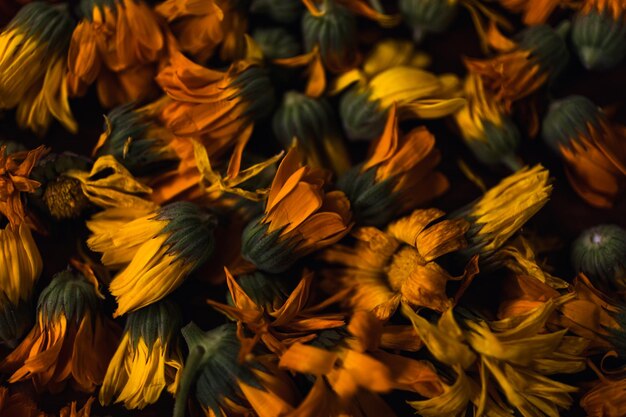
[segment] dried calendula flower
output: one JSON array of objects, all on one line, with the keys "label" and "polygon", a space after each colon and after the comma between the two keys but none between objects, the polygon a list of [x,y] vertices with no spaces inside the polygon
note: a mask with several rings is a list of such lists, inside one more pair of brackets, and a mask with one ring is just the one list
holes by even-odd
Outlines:
[{"label": "dried calendula flower", "polygon": [[[29,226],[23,223],[17,226],[9,224],[0,229],[0,341],[11,344],[16,343],[32,323],[31,316],[32,307],[31,299],[34,286],[41,273],[43,266],[42,259],[38,248],[32,236]],[[5,221],[0,214],[0,223]]]},{"label": "dried calendula flower", "polygon": [[474,72],[467,75],[465,86],[466,105],[454,115],[460,133],[467,145],[480,162],[490,165],[504,164],[514,172],[521,167],[515,155],[518,146],[521,140],[520,132],[508,115],[502,104],[495,100],[484,88],[483,80]]},{"label": "dried calendula flower", "polygon": [[476,74],[482,79],[485,90],[491,93],[494,99],[501,103],[508,113],[513,103],[531,95],[559,75],[566,68],[569,58],[569,54],[564,37],[569,25],[565,24],[556,29],[546,25],[540,25],[528,27],[519,33],[514,40],[504,37],[493,24],[488,34],[488,40],[491,46],[499,51],[499,55],[485,59],[475,59],[465,58],[464,62],[469,71]]},{"label": "dried calendula flower", "polygon": [[526,167],[504,179],[498,184],[490,189],[477,201],[452,216],[466,218],[471,225],[467,234],[469,245],[465,252],[469,255],[481,254],[481,264],[487,265],[490,257],[497,249],[501,247],[533,216],[547,203],[552,190],[552,186],[549,181],[549,172],[540,165],[530,168]]},{"label": "dried calendula flower", "polygon": [[[293,57],[299,54],[302,48],[298,40],[290,32],[283,28],[279,27],[273,27],[271,28],[259,28],[254,31],[252,35],[253,38],[263,53],[264,57],[271,60],[278,59],[283,59]],[[298,1],[294,0],[294,4],[300,4]]]},{"label": "dried calendula flower", "polygon": [[174,408],[174,417],[184,417],[187,399],[192,389],[206,416],[212,417],[231,414],[236,412],[257,414],[264,417],[284,415],[294,410],[292,406],[296,393],[293,384],[286,374],[276,368],[275,364],[268,361],[254,361],[242,363],[237,360],[240,344],[237,337],[237,328],[235,324],[225,324],[205,333],[193,322],[182,328],[182,332],[190,352],[183,370]]},{"label": "dried calendula flower", "polygon": [[66,4],[53,4],[37,1],[24,6],[0,34],[0,44],[2,48],[0,52],[0,108],[5,109],[17,108],[17,121],[21,127],[30,129],[39,134],[45,133],[54,117],[72,132],[77,132],[77,124],[73,117],[69,106],[66,79],[67,64],[66,57],[74,24]]},{"label": "dried calendula flower", "polygon": [[626,127],[611,123],[602,110],[584,96],[570,96],[563,99],[554,101],[542,123],[542,135],[547,144],[561,156],[565,163],[568,180],[578,195],[591,205],[604,208],[610,208],[626,186],[626,147],[623,143],[626,139]]},{"label": "dried calendula flower", "polygon": [[300,258],[312,252],[336,242],[348,233],[352,225],[350,203],[342,191],[325,192],[324,187],[329,178],[326,172],[301,164],[299,154],[293,148],[287,154],[279,166],[268,195],[264,215],[250,223],[243,232],[242,243],[242,255],[260,269],[271,273],[284,271]]},{"label": "dried calendula flower", "polygon": [[560,7],[566,7],[573,6],[577,3],[572,0],[499,0],[499,3],[506,8],[513,12],[522,14],[523,18],[522,19],[525,25],[536,25],[545,23],[553,12]]},{"label": "dried calendula flower", "polygon": [[81,0],[80,7],[83,17],[74,30],[67,58],[68,66],[68,86],[72,95],[84,95],[91,84],[96,83],[98,96],[102,105],[107,108],[137,100],[143,100],[155,93],[154,77],[157,63],[164,55],[166,38],[156,13],[143,0]]},{"label": "dried calendula flower", "polygon": [[343,140],[338,130],[332,107],[325,99],[316,99],[295,91],[289,91],[284,96],[283,101],[274,114],[273,119],[273,129],[276,136],[284,148],[288,148],[294,144],[305,158],[308,165],[315,168],[332,167],[333,171],[339,174],[345,172],[350,166],[349,156]]},{"label": "dried calendula flower", "polygon": [[98,384],[102,383],[107,365],[114,352],[119,330],[115,324],[101,313],[97,290],[82,274],[76,274],[68,270],[57,274],[40,295],[37,307],[37,323],[19,346],[0,363],[0,369],[4,372],[12,372],[9,382],[31,380],[38,391],[47,390],[54,393],[62,391],[68,382],[72,382],[73,387],[85,392],[93,392]]},{"label": "dried calendula flower", "polygon": [[111,359],[99,393],[99,399],[102,404],[110,404],[114,398],[116,402],[122,402],[127,409],[141,409],[156,402],[165,388],[173,394],[177,387],[179,374],[183,366],[178,344],[178,335],[182,320],[178,307],[172,302],[165,299],[129,314],[123,336],[116,352]]},{"label": "dried calendula flower", "polygon": [[276,281],[278,277],[268,277],[261,273],[241,277],[236,281],[227,269],[226,271],[231,303],[227,305],[210,300],[206,302],[219,311],[234,319],[253,335],[248,338],[238,334],[241,345],[240,359],[245,359],[251,353],[258,342],[262,342],[273,353],[280,355],[293,343],[306,343],[316,338],[316,334],[324,330],[345,326],[343,314],[334,313],[326,314],[319,311],[339,300],[346,295],[341,293],[327,299],[321,305],[309,305],[309,296],[314,275],[310,272],[305,272],[303,277],[292,292],[282,292]]},{"label": "dried calendula flower", "polygon": [[588,277],[600,288],[608,292],[626,290],[626,230],[616,225],[597,225],[584,231],[572,245],[572,263],[576,272],[582,272]]},{"label": "dried calendula flower", "polygon": [[387,320],[392,316],[400,304],[404,304],[416,307],[425,307],[442,312],[454,303],[446,291],[447,281],[458,281],[471,279],[477,272],[477,259],[472,259],[461,276],[453,276],[436,262],[437,258],[464,248],[467,244],[464,236],[470,225],[463,219],[450,220],[441,218],[446,214],[436,209],[415,210],[411,215],[390,224],[385,233],[373,227],[356,228],[354,236],[357,240],[354,246],[335,245],[322,253],[322,259],[337,266],[324,271],[326,284],[331,290],[352,289],[351,293],[345,297],[344,303],[356,310],[372,311],[380,320]]},{"label": "dried calendula flower", "polygon": [[6,151],[6,144],[0,147],[0,214],[4,215],[12,225],[18,225],[22,223],[26,220],[26,214],[23,199],[23,193],[34,193],[40,185],[39,182],[30,178],[32,171],[39,159],[46,155],[49,150],[42,145],[33,150],[27,151],[22,151],[9,154]]},{"label": "dried calendula flower", "polygon": [[175,202],[153,210],[142,208],[119,208],[109,209],[95,215],[86,225],[93,232],[87,243],[91,249],[102,254],[102,262],[107,266],[114,269],[124,268],[113,278],[109,286],[111,292],[116,298],[119,305],[114,316],[119,316],[146,306],[164,298],[181,284],[189,274],[208,260],[214,249],[213,230],[217,222],[214,215],[189,202]]},{"label": "dried calendula flower", "polygon": [[383,131],[389,110],[395,102],[401,119],[415,118],[422,119],[440,118],[454,113],[465,104],[459,79],[456,75],[450,74],[436,75],[421,68],[428,62],[428,58],[403,41],[384,40],[377,44],[365,60],[361,68],[343,73],[334,80],[333,92],[347,91],[341,96],[339,108],[343,126],[348,138],[355,140],[370,140],[379,136]]},{"label": "dried calendula flower", "polygon": [[449,182],[443,174],[434,170],[441,158],[439,150],[435,148],[435,137],[424,127],[418,127],[405,134],[399,130],[396,105],[393,105],[389,112],[385,129],[380,137],[372,143],[369,157],[363,163],[356,166],[341,176],[337,182],[338,188],[345,192],[352,205],[357,224],[383,227],[397,215],[406,213],[422,205],[443,194],[449,188]]},{"label": "dried calendula flower", "polygon": [[584,66],[590,70],[604,70],[613,68],[621,62],[626,54],[626,3],[620,0],[584,0],[582,4],[582,8],[573,21],[572,32],[572,41],[579,57]]}]

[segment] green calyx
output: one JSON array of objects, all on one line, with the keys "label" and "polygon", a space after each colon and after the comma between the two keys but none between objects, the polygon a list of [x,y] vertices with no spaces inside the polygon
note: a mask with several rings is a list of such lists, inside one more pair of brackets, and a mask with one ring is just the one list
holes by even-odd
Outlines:
[{"label": "green calyx", "polygon": [[476,140],[466,141],[466,143],[478,160],[488,165],[494,165],[503,163],[515,171],[522,167],[517,165],[515,154],[521,140],[520,132],[510,118],[505,117],[502,124],[498,126],[488,121],[483,121],[484,140]]},{"label": "green calyx", "polygon": [[32,313],[32,306],[30,302],[19,302],[16,306],[10,301],[4,292],[0,291],[0,342],[12,346],[16,345],[32,324],[33,320]]},{"label": "green calyx", "polygon": [[253,66],[248,68],[236,77],[233,84],[239,92],[228,98],[232,100],[240,96],[247,105],[243,115],[252,121],[257,121],[268,117],[271,113],[275,106],[275,92],[267,70],[260,67]]},{"label": "green calyx", "polygon": [[371,100],[369,91],[358,86],[354,86],[343,94],[340,99],[339,110],[344,130],[349,140],[365,140],[369,141],[380,136],[384,130],[387,116],[387,110],[381,109],[379,100]]},{"label": "green calyx", "polygon": [[23,33],[28,37],[35,39],[45,44],[46,51],[45,53],[48,58],[53,55],[65,53],[69,45],[74,28],[77,25],[70,15],[66,4],[57,4],[55,5],[40,1],[36,1],[23,6],[3,31],[8,31],[15,30]]},{"label": "green calyx", "polygon": [[582,272],[604,291],[626,290],[626,231],[617,225],[599,225],[586,230],[579,236],[573,244],[571,257],[573,266],[576,272]]},{"label": "green calyx", "polygon": [[294,251],[296,244],[289,239],[285,240],[280,237],[281,230],[276,230],[268,234],[269,226],[261,222],[262,216],[248,224],[242,234],[242,256],[263,271],[271,273],[278,273],[283,272],[293,265],[300,258]]},{"label": "green calyx", "polygon": [[195,383],[195,394],[197,399],[204,408],[212,410],[216,415],[220,415],[220,409],[227,398],[236,402],[243,396],[238,386],[238,381],[259,389],[264,390],[251,370],[251,364],[238,362],[240,343],[236,336],[236,324],[226,324],[204,333],[193,321],[182,329],[183,336],[187,343],[189,350],[189,355],[183,370],[174,410],[174,417],[183,417],[185,413],[185,406],[189,392]]},{"label": "green calyx", "polygon": [[43,290],[38,299],[37,308],[38,314],[42,316],[44,323],[52,323],[63,313],[68,321],[75,320],[78,324],[87,313],[94,313],[98,307],[98,298],[94,286],[80,273],[76,274],[68,270],[57,273],[54,275],[49,285]]},{"label": "green calyx", "polygon": [[319,46],[320,55],[326,66],[332,70],[340,70],[353,63],[356,57],[357,46],[356,29],[356,20],[353,14],[345,8],[332,1],[327,1],[323,3],[322,16],[314,16],[307,10],[302,19],[303,38],[306,51],[312,51],[315,46]]},{"label": "green calyx", "polygon": [[116,160],[121,162],[130,172],[137,176],[146,175],[152,171],[159,170],[173,164],[176,158],[174,154],[166,144],[164,139],[149,136],[148,128],[151,122],[134,110],[132,103],[114,108],[106,117],[104,129],[108,134],[106,140],[98,150],[96,156],[110,155],[114,156]]},{"label": "green calyx", "polygon": [[519,45],[521,49],[532,51],[531,59],[535,59],[542,69],[549,74],[550,79],[553,80],[561,74],[568,64],[569,58],[569,54],[565,39],[561,32],[567,31],[567,26],[563,26],[556,29],[556,30],[547,25],[538,25],[529,27],[521,32],[518,36]]},{"label": "green calyx", "polygon": [[550,106],[549,110],[542,122],[542,126],[541,133],[544,140],[551,148],[557,151],[562,144],[568,146],[571,142],[580,136],[587,136],[590,134],[589,129],[589,124],[596,127],[604,119],[604,115],[601,109],[588,99],[582,96],[573,95],[559,100],[553,101]]},{"label": "green calyx", "polygon": [[168,247],[167,253],[175,255],[185,263],[192,263],[191,272],[208,260],[212,254],[215,246],[214,231],[217,224],[217,218],[211,213],[190,202],[184,201],[178,201],[159,208],[155,220],[167,221],[160,233],[168,235],[164,245]]},{"label": "green calyx", "polygon": [[[237,283],[244,291],[257,305],[262,306],[270,310],[279,308],[287,299],[289,295],[289,290],[283,281],[278,276],[272,276],[259,271],[253,273],[237,277]],[[226,297],[229,305],[234,305],[231,294],[229,292]]]},{"label": "green calyx", "polygon": [[626,25],[622,19],[614,20],[609,14],[594,12],[586,14],[579,13],[575,18],[573,22],[572,33],[572,41],[576,51],[584,67],[590,70],[605,70],[613,68],[621,62],[626,54]]},{"label": "green calyx", "polygon": [[396,203],[394,196],[392,183],[393,179],[388,179],[381,182],[376,182],[376,168],[371,168],[364,172],[361,172],[363,166],[360,164],[352,168],[340,177],[337,182],[337,188],[344,192],[349,199],[357,224],[367,226],[383,227],[398,213],[395,211]]},{"label": "green calyx", "polygon": [[176,304],[168,300],[162,300],[155,303],[128,314],[125,330],[129,334],[131,342],[136,346],[141,337],[144,341],[150,350],[156,341],[160,340],[162,345],[168,344],[171,340],[177,336],[182,324],[182,316]]},{"label": "green calyx", "polygon": [[253,0],[249,10],[253,13],[257,13],[266,15],[276,22],[287,24],[292,23],[298,20],[304,11],[304,7],[301,0]]},{"label": "green calyx", "polygon": [[431,33],[440,33],[445,31],[450,25],[457,13],[458,9],[458,3],[447,0],[400,0],[398,6],[403,17],[407,23],[414,30],[414,40],[417,42],[421,41],[426,34]]},{"label": "green calyx", "polygon": [[294,36],[292,36],[290,32],[283,28],[279,27],[274,27],[272,28],[260,28],[255,30],[252,37],[262,51],[265,58],[270,59],[280,59],[292,57],[298,55],[301,50],[301,46]]}]

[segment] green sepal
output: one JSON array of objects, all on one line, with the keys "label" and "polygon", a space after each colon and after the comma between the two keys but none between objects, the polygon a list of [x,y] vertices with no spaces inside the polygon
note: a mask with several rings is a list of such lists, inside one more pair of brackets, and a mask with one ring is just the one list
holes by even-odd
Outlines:
[{"label": "green sepal", "polygon": [[287,24],[295,22],[299,19],[304,11],[304,7],[301,0],[253,0],[249,10],[253,13],[257,13],[266,15],[276,22]]},{"label": "green sepal", "polygon": [[268,233],[269,225],[265,224],[261,222],[262,216],[247,225],[242,234],[242,256],[263,271],[271,273],[278,273],[283,272],[293,265],[300,258],[294,251],[296,244],[289,239],[285,240],[280,237],[281,229]]},{"label": "green sepal", "polygon": [[340,99],[339,110],[344,130],[349,140],[371,140],[378,137],[383,133],[387,117],[387,110],[381,109],[379,100],[370,100],[370,91],[361,89],[359,86],[354,86],[343,94]]},{"label": "green sepal", "polygon": [[363,164],[359,164],[342,175],[337,182],[337,188],[345,193],[349,200],[358,225],[367,226],[383,227],[398,214],[395,210],[396,206],[396,202],[393,191],[392,179],[388,179],[380,182],[376,182],[376,168],[371,168],[364,172],[361,172]]},{"label": "green sepal", "polygon": [[540,65],[541,69],[549,74],[549,78],[552,80],[559,76],[567,66],[569,61],[569,52],[564,38],[560,32],[560,28],[556,30],[547,25],[535,25],[527,28],[518,34],[519,47],[523,50],[528,50],[532,52],[531,57]]},{"label": "green sepal", "polygon": [[621,62],[626,54],[626,25],[623,19],[615,20],[607,14],[593,11],[591,13],[585,14],[579,13],[575,18],[573,22],[572,33],[572,42],[577,53],[584,67],[590,70],[605,70],[613,68]]},{"label": "green sepal", "polygon": [[247,105],[243,115],[253,121],[258,121],[270,115],[275,106],[275,92],[267,70],[264,68],[253,66],[248,68],[236,77],[233,83],[237,90],[236,94],[232,95],[229,99],[233,99],[240,96]]},{"label": "green sepal", "polygon": [[571,141],[575,140],[580,136],[590,136],[589,124],[597,127],[600,122],[604,120],[604,115],[601,109],[584,96],[572,95],[552,102],[548,112],[542,122],[542,136],[544,140],[553,150],[558,151],[561,145],[569,146]]},{"label": "green sepal", "polygon": [[42,292],[39,297],[37,305],[37,311],[45,323],[53,323],[63,313],[68,321],[75,320],[78,324],[83,318],[87,312],[93,313],[96,312],[99,304],[96,290],[93,285],[81,274],[65,270],[54,275],[50,283]]},{"label": "green sepal", "polygon": [[290,32],[283,28],[279,27],[274,27],[272,28],[259,28],[255,30],[252,37],[262,51],[265,58],[273,60],[293,57],[301,53],[301,46],[294,36],[292,36]]},{"label": "green sepal", "polygon": [[141,337],[144,341],[150,350],[156,341],[160,340],[162,345],[167,344],[177,336],[182,324],[182,318],[180,310],[176,304],[166,299],[164,299],[128,314],[125,327],[125,331],[129,334],[131,342],[136,346]]},{"label": "green sepal", "polygon": [[0,291],[0,342],[13,347],[22,337],[32,325],[33,321],[33,311],[31,303],[22,301],[15,305],[10,301],[4,292]]},{"label": "green sepal", "polygon": [[479,161],[489,165],[494,165],[508,162],[512,164],[515,159],[515,153],[521,141],[521,135],[515,124],[507,117],[503,117],[500,127],[488,121],[483,120],[483,124],[484,140],[470,140],[465,142]]},{"label": "green sepal", "polygon": [[400,0],[398,4],[401,14],[409,26],[413,29],[414,39],[417,42],[421,41],[426,34],[431,33],[441,33],[447,30],[458,11],[458,3],[448,0]]},{"label": "green sepal", "polygon": [[4,32],[15,30],[24,34],[28,37],[35,39],[45,45],[46,50],[45,53],[48,59],[57,54],[65,54],[69,46],[73,31],[77,23],[71,17],[66,4],[51,4],[41,1],[34,1],[23,6],[5,28]]}]

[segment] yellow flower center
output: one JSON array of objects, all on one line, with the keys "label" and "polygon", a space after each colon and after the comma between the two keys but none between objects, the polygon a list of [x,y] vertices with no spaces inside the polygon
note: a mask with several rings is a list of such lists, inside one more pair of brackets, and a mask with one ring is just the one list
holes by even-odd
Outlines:
[{"label": "yellow flower center", "polygon": [[389,284],[393,290],[400,291],[405,282],[409,279],[417,268],[425,263],[424,259],[415,248],[404,244],[393,256],[391,263],[388,268],[387,273]]}]

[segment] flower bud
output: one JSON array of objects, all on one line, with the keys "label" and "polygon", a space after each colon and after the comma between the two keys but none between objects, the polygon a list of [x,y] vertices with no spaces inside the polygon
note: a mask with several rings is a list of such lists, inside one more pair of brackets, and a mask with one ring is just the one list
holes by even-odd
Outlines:
[{"label": "flower bud", "polygon": [[589,13],[579,13],[575,18],[573,22],[572,33],[572,40],[575,50],[579,57],[584,67],[590,70],[605,70],[613,68],[621,62],[626,54],[626,25],[622,19],[616,20],[606,13],[601,13],[597,11],[592,11]]}]

